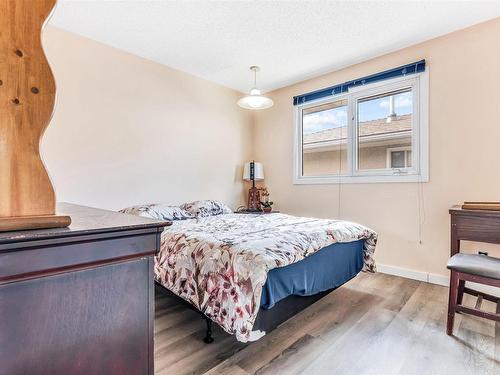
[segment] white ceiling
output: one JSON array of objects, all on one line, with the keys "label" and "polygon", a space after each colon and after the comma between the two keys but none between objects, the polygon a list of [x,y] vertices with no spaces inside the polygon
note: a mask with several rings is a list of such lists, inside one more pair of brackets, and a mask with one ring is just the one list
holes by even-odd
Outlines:
[{"label": "white ceiling", "polygon": [[245,1],[157,1],[145,0],[109,1],[60,0],[50,23],[64,29],[243,92],[249,91],[253,77],[247,67],[258,64],[262,69],[258,76],[259,85],[265,92],[380,55],[493,18],[500,16],[500,1],[337,1],[267,1],[263,0]]}]

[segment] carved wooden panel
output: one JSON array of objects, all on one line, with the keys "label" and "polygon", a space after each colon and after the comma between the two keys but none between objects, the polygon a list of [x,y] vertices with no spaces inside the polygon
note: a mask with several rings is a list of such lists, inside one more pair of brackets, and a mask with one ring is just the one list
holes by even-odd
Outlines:
[{"label": "carved wooden panel", "polygon": [[52,115],[55,99],[55,82],[41,45],[41,31],[45,21],[53,10],[56,0],[0,0],[0,218],[26,216],[53,215],[55,211],[55,199],[53,187],[40,157],[39,144]]}]

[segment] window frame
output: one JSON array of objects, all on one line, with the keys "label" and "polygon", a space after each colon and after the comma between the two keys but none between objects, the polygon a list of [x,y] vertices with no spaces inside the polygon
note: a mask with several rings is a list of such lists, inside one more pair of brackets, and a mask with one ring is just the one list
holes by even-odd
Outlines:
[{"label": "window frame", "polygon": [[[425,72],[405,76],[361,86],[350,88],[348,93],[343,93],[297,105],[294,109],[294,120],[295,126],[293,152],[293,184],[324,184],[357,183],[411,182],[429,182],[428,163],[429,158],[428,131],[428,67]],[[364,98],[379,94],[387,93],[401,89],[411,87],[413,99],[412,128],[412,168],[362,170],[358,170],[357,108],[358,101]],[[348,120],[347,125],[347,173],[341,174],[310,176],[303,176],[303,135],[302,128],[303,110],[308,108],[344,99],[347,99]]]},{"label": "window frame", "polygon": [[[409,167],[406,167],[400,168],[394,167],[394,168],[390,166],[392,161],[392,157],[391,152],[396,152],[403,151],[404,153],[405,164],[407,164],[408,156],[407,158],[407,153],[411,150],[411,146],[401,146],[397,147],[391,147],[386,149],[386,169],[405,169]],[[412,163],[413,161],[413,153],[412,155]]]}]

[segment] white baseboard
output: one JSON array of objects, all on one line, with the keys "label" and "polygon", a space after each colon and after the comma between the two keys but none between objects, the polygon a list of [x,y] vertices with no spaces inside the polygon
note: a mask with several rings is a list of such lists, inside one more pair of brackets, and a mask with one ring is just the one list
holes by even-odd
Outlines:
[{"label": "white baseboard", "polygon": [[[381,264],[377,264],[377,270],[378,272],[406,278],[425,282],[438,285],[449,287],[449,276],[447,276],[436,274],[428,273],[421,271],[414,270],[388,265]],[[479,291],[500,297],[500,288],[496,288],[491,286],[483,285],[475,283],[467,283],[468,286]]]},{"label": "white baseboard", "polygon": [[449,277],[444,275],[432,274],[421,271],[413,270],[394,266],[381,264],[377,264],[377,271],[383,273],[402,277],[406,278],[425,282],[445,286],[449,286]]},{"label": "white baseboard", "polygon": [[[382,273],[387,274],[398,276],[410,279],[422,281],[429,282],[428,274],[424,272],[387,265],[377,263],[377,271]],[[443,285],[442,283],[438,285]]]}]

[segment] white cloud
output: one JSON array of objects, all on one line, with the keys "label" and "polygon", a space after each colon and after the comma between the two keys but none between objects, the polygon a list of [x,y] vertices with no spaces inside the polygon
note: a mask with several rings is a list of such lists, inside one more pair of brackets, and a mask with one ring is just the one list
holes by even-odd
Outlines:
[{"label": "white cloud", "polygon": [[[412,107],[412,94],[408,92],[408,93],[399,94],[395,96],[395,107],[396,111],[399,109],[408,109]],[[387,97],[378,104],[382,108],[389,108],[389,101],[388,97]]]},{"label": "white cloud", "polygon": [[330,110],[313,113],[305,115],[303,119],[303,127],[305,133],[312,133],[322,131],[328,129],[344,126],[346,125],[347,114],[345,110],[337,109],[333,110]]},{"label": "white cloud", "polygon": [[399,108],[403,107],[404,108],[411,107],[412,105],[412,99],[411,94],[407,93],[409,94],[399,95],[401,96],[396,96],[395,101],[395,105],[396,109]]}]

